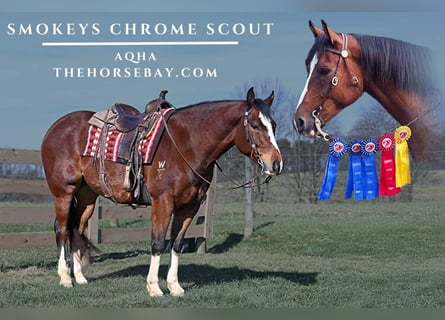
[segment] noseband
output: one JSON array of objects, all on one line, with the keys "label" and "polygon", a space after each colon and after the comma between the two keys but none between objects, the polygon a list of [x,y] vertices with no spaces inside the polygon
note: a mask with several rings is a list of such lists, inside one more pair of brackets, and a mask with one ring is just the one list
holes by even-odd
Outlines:
[{"label": "noseband", "polygon": [[[318,107],[313,110],[312,115],[315,121],[315,126],[318,131],[323,138],[328,141],[330,140],[330,135],[322,130],[322,126],[324,123],[320,115],[323,105],[328,98],[330,93],[332,89],[338,85],[339,79],[337,75],[338,69],[341,61],[344,61],[347,70],[349,74],[352,74],[348,65],[347,60],[349,55],[348,48],[348,38],[346,34],[342,33],[341,34],[343,42],[341,51],[329,48],[327,48],[324,50],[338,55],[338,58],[334,74],[327,89],[323,99]],[[358,76],[352,75],[352,81],[353,85],[357,87],[359,85],[359,81]]]}]

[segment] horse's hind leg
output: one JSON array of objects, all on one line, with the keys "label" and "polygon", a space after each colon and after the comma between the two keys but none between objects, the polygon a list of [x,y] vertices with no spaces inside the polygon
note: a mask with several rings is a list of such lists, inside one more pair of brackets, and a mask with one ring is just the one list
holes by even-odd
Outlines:
[{"label": "horse's hind leg", "polygon": [[75,194],[76,198],[76,205],[73,224],[73,232],[71,244],[71,250],[73,259],[72,268],[75,279],[77,284],[86,284],[87,280],[82,273],[82,266],[87,264],[89,261],[89,245],[91,244],[84,233],[87,227],[89,220],[94,212],[95,204],[98,195],[92,191],[86,183],[82,182]]},{"label": "horse's hind leg", "polygon": [[72,194],[68,194],[64,196],[60,196],[56,197],[54,202],[55,206],[56,218],[54,224],[54,229],[56,236],[57,249],[58,257],[58,274],[60,278],[59,284],[65,287],[72,287],[71,277],[70,274],[70,270],[67,264],[67,246],[69,239],[68,221],[69,217],[69,213],[71,208],[72,202]]}]

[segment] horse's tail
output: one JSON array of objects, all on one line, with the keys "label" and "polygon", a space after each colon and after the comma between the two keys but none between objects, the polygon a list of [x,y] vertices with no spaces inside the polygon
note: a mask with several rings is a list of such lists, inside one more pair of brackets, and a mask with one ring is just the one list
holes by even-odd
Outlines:
[{"label": "horse's tail", "polygon": [[92,241],[89,240],[85,234],[80,234],[79,229],[80,215],[77,209],[78,204],[77,202],[77,198],[74,196],[71,202],[68,224],[68,228],[70,236],[70,243],[71,255],[76,254],[80,261],[82,265],[86,265],[89,263],[90,255],[90,250],[100,251],[97,246],[94,245]]}]

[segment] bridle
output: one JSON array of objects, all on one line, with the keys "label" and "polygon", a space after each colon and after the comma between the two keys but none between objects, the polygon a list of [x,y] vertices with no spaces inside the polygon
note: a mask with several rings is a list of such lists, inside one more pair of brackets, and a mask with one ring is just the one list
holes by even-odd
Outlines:
[{"label": "bridle", "polygon": [[260,165],[262,169],[262,174],[264,171],[264,163],[260,156],[255,138],[251,135],[249,131],[248,124],[249,123],[248,118],[253,109],[253,106],[252,108],[244,113],[244,118],[243,125],[245,129],[245,134],[247,142],[251,145],[251,152],[250,157],[251,159],[255,159],[258,164],[259,165]]},{"label": "bridle", "polygon": [[[208,184],[215,189],[225,189],[218,186],[207,179],[194,168],[190,162],[186,159],[173,137],[167,125],[167,122],[162,112],[161,115],[165,129],[177,152],[190,169],[202,180]],[[257,145],[254,138],[250,134],[248,128],[248,119],[249,115],[253,109],[252,107],[249,111],[245,111],[244,116],[243,126],[245,127],[246,138],[247,142],[251,144],[252,151],[251,152],[251,158],[255,159],[262,169],[262,173],[264,173],[264,165],[263,161],[260,156]],[[248,188],[252,188],[263,184],[267,184],[273,177],[269,174],[262,183],[258,183],[258,177],[254,177],[248,181],[241,184],[236,183],[232,180],[229,180],[237,186],[228,189]],[[225,175],[220,165],[215,161],[216,167]]]},{"label": "bridle", "polygon": [[324,122],[320,116],[321,111],[325,102],[329,97],[329,95],[333,88],[337,86],[339,81],[337,74],[339,66],[341,61],[345,61],[344,62],[346,69],[351,76],[352,82],[355,87],[358,87],[360,81],[356,75],[352,75],[352,73],[349,67],[347,58],[349,57],[348,46],[348,38],[346,34],[342,33],[341,34],[343,42],[341,51],[329,48],[325,48],[324,50],[332,53],[338,55],[338,58],[334,74],[326,91],[326,94],[323,95],[323,98],[318,107],[315,108],[312,112],[312,116],[315,122],[315,126],[318,132],[323,138],[324,140],[328,141],[332,139],[330,135],[322,130]]}]

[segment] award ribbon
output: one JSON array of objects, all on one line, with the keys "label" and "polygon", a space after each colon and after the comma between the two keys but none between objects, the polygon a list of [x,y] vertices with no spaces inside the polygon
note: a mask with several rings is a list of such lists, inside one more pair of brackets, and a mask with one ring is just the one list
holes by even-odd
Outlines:
[{"label": "award ribbon", "polygon": [[407,184],[411,183],[410,166],[408,145],[407,141],[411,136],[411,131],[409,127],[405,126],[401,126],[395,130],[394,136],[396,143],[396,159],[395,163],[396,169],[396,187],[401,187]]},{"label": "award ribbon", "polygon": [[318,199],[323,200],[328,200],[330,197],[334,188],[338,171],[338,169],[341,157],[346,153],[346,144],[344,140],[340,138],[336,138],[332,140],[329,146],[329,157],[326,164],[325,174],[322,185],[320,188],[318,195]]},{"label": "award ribbon", "polygon": [[386,134],[379,138],[378,142],[379,150],[381,150],[381,162],[380,175],[379,192],[379,196],[393,196],[401,191],[401,189],[396,187],[395,168],[394,150],[395,144],[395,137],[391,134]]},{"label": "award ribbon", "polygon": [[354,140],[349,144],[348,149],[350,156],[349,162],[347,183],[345,193],[345,198],[347,199],[351,198],[353,190],[354,192],[354,200],[362,200],[365,198],[364,195],[363,176],[362,167],[362,154],[361,150],[362,142],[361,140]]},{"label": "award ribbon", "polygon": [[362,160],[362,172],[364,175],[364,179],[363,183],[365,191],[364,196],[365,199],[368,200],[376,199],[378,197],[378,193],[379,187],[376,168],[375,155],[378,149],[377,140],[370,138],[363,141],[361,146]]}]

